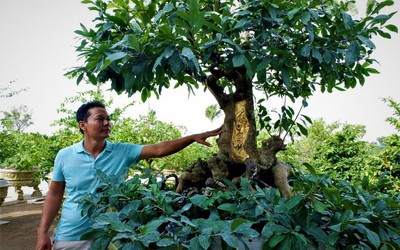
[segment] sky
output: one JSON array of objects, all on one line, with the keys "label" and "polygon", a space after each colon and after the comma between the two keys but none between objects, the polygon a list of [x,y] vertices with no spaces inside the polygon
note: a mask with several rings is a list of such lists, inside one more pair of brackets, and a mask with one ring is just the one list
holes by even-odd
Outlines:
[{"label": "sky", "polygon": [[[79,29],[80,22],[89,26],[96,13],[87,10],[87,5],[81,4],[79,0],[3,0],[0,4],[0,27],[1,31],[0,48],[0,89],[10,86],[11,90],[28,89],[13,97],[0,99],[0,111],[6,111],[21,105],[27,105],[32,112],[32,119],[34,123],[26,131],[50,134],[57,129],[49,125],[60,117],[57,110],[65,99],[85,90],[92,89],[90,85],[82,84],[77,87],[75,79],[68,79],[63,75],[68,69],[78,65],[75,47],[78,43],[77,36],[73,31]],[[373,141],[382,136],[387,136],[397,131],[384,120],[394,112],[380,98],[392,97],[395,101],[400,102],[400,88],[398,76],[400,69],[399,63],[400,53],[400,34],[392,34],[392,39],[376,38],[372,40],[377,48],[373,56],[379,63],[374,66],[381,73],[367,78],[364,86],[360,86],[343,92],[316,94],[308,100],[309,106],[303,110],[302,114],[308,115],[313,119],[323,118],[328,124],[335,122],[364,125],[367,132],[363,140]],[[159,120],[185,126],[188,133],[195,133],[212,129],[223,123],[223,117],[212,123],[204,116],[206,107],[217,103],[209,92],[197,91],[195,96],[189,96],[185,88],[164,91],[160,99],[152,98],[142,105],[139,94],[129,98],[124,94],[119,96],[113,95],[117,104],[122,106],[131,102],[135,102],[134,108],[129,110],[126,115],[136,119],[139,114],[146,114],[150,108],[156,111]],[[400,13],[395,16],[391,22],[400,28]],[[395,5],[391,7],[391,11],[400,10],[400,0],[395,0]],[[364,4],[367,0],[357,0],[357,4]],[[81,103],[77,103],[73,109],[77,109]],[[270,105],[282,105],[278,102]]]}]

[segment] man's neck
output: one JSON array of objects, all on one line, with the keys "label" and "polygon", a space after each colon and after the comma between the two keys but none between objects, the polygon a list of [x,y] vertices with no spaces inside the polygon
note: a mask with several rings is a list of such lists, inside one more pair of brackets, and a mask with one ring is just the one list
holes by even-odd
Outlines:
[{"label": "man's neck", "polygon": [[106,143],[106,141],[104,140],[97,140],[85,138],[83,142],[83,146],[85,150],[89,153],[95,158],[104,150]]}]

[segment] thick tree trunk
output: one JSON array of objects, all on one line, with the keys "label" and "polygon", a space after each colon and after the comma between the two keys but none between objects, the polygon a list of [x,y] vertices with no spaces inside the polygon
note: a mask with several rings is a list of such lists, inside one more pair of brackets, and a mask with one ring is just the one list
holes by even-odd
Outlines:
[{"label": "thick tree trunk", "polygon": [[280,191],[282,196],[290,196],[290,189],[287,179],[289,172],[288,166],[280,162],[276,158],[276,154],[279,150],[283,150],[285,145],[279,137],[275,137],[263,142],[263,146],[257,150],[257,134],[252,87],[252,82],[242,75],[235,72],[228,77],[233,82],[236,89],[235,93],[228,94],[224,93],[222,88],[215,83],[219,78],[212,75],[208,78],[207,85],[219,104],[225,114],[225,118],[222,132],[217,141],[219,149],[219,153],[213,156],[208,162],[200,161],[189,168],[186,172],[181,175],[177,189],[178,192],[193,192],[193,188],[200,189],[205,186],[219,187],[223,186],[221,180],[228,179],[239,185],[241,177],[250,178],[254,183],[266,186],[271,185],[277,187]]},{"label": "thick tree trunk", "polygon": [[218,145],[221,152],[228,155],[233,160],[243,162],[247,159],[256,157],[257,153],[257,147],[256,143],[257,133],[254,112],[254,107],[252,97],[240,98],[235,98],[232,96],[222,109],[225,113],[225,117],[222,134],[220,136],[218,140]]}]

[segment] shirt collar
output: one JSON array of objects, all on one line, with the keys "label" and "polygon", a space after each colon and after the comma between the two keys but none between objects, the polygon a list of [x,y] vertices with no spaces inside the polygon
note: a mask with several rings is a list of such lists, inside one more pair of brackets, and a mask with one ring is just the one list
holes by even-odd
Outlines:
[{"label": "shirt collar", "polygon": [[[86,151],[83,146],[83,144],[84,140],[79,141],[81,142],[76,143],[74,147],[75,147],[75,151],[78,153],[86,152]],[[106,145],[104,151],[112,151],[113,145],[114,144],[106,140]]]}]

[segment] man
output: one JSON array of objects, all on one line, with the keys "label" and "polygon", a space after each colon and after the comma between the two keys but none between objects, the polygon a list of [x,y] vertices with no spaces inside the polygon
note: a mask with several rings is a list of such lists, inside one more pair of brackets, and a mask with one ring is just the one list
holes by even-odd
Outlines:
[{"label": "man", "polygon": [[[212,146],[205,140],[209,137],[219,135],[221,128],[199,134],[195,134],[174,140],[166,141],[156,144],[143,146],[130,143],[112,143],[106,140],[109,136],[111,130],[110,117],[102,103],[94,101],[82,105],[77,111],[76,116],[79,127],[84,136],[83,140],[78,143],[58,151],[55,161],[52,181],[45,201],[41,219],[37,234],[36,250],[47,250],[52,249],[52,243],[48,234],[49,229],[62,203],[63,203],[62,213],[55,233],[53,249],[89,249],[92,241],[81,241],[80,237],[90,229],[89,217],[81,215],[81,210],[77,201],[89,192],[94,192],[99,183],[95,173],[97,169],[109,174],[126,177],[129,169],[132,165],[143,159],[162,157],[175,153],[195,142],[208,146]],[[62,201],[66,189],[66,200]]]}]

